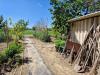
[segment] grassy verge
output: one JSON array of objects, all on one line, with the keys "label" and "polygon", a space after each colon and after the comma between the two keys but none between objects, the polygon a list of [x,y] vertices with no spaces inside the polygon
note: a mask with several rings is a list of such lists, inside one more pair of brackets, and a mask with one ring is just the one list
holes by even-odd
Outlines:
[{"label": "grassy verge", "polygon": [[33,35],[33,30],[29,29],[31,30],[26,30],[24,31],[24,35]]}]

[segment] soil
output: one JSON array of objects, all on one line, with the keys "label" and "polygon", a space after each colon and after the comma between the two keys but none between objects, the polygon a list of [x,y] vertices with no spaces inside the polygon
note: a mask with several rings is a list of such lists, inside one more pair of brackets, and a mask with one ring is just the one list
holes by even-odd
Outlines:
[{"label": "soil", "polygon": [[27,38],[26,36],[25,40],[26,44],[25,45],[25,49],[23,54],[24,58],[28,58],[28,62],[25,63],[21,66],[15,69],[13,69],[10,73],[6,73],[6,75],[88,75],[84,73],[76,73],[74,69],[73,68],[74,66],[68,63],[68,59],[66,59],[60,55],[57,51],[56,53],[55,45],[52,43],[41,42],[41,41],[34,38],[29,38],[29,37]]},{"label": "soil", "polygon": [[74,66],[68,63],[68,59],[64,59],[66,58],[62,57],[62,55],[60,55],[57,51],[56,53],[55,45],[53,43],[49,43],[41,42],[41,41],[34,38],[31,38],[35,47],[36,47],[39,53],[42,57],[44,61],[44,62],[51,71],[53,74],[54,75],[88,75],[85,73],[77,73],[73,70]]},{"label": "soil", "polygon": [[37,50],[34,46],[31,39],[27,37],[24,39],[25,47],[25,49],[23,53],[24,59],[25,60],[23,64],[24,65],[19,66],[11,71],[11,72],[6,73],[6,75],[52,75],[51,71],[48,69],[40,55]]}]

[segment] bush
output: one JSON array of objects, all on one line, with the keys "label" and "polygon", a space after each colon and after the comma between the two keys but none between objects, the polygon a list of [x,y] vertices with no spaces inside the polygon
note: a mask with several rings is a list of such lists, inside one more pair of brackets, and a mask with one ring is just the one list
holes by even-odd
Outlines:
[{"label": "bush", "polygon": [[34,30],[28,29],[24,31],[24,35],[33,35],[33,31]]},{"label": "bush", "polygon": [[65,44],[65,41],[60,39],[56,39],[58,40],[55,40],[55,43],[56,51],[58,51],[62,52],[63,49]]},{"label": "bush", "polygon": [[50,35],[46,34],[44,34],[42,38],[43,41],[46,42],[51,42],[51,40]]},{"label": "bush", "polygon": [[6,38],[5,37],[4,33],[1,31],[0,32],[0,42],[4,42]]},{"label": "bush", "polygon": [[[1,29],[0,31],[0,42],[4,42],[7,41],[7,37]],[[11,35],[9,35],[8,38],[9,38],[8,41],[11,41],[12,39]]]},{"label": "bush", "polygon": [[22,50],[23,50],[21,45],[18,45],[14,43],[11,43],[9,46],[9,48],[7,48],[0,53],[0,62],[1,64],[6,63],[11,59],[12,61],[14,57],[22,52]]},{"label": "bush", "polygon": [[34,30],[33,35],[34,37],[39,39],[45,42],[50,42],[51,41],[50,34],[49,36],[47,32],[41,32],[37,31],[36,33]]},{"label": "bush", "polygon": [[20,54],[22,52],[21,45],[18,45],[14,43],[13,43],[11,44],[10,44],[9,48],[5,50],[6,56],[9,58],[13,58],[16,54]]},{"label": "bush", "polygon": [[1,52],[0,55],[0,64],[6,63],[8,61],[8,57],[6,56],[5,52]]}]

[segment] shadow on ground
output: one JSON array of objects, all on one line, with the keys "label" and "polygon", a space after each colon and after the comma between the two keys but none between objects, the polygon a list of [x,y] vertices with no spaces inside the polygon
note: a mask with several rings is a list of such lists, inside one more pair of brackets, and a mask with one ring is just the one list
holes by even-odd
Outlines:
[{"label": "shadow on ground", "polygon": [[16,69],[16,67],[19,67],[25,64],[28,64],[32,62],[31,58],[32,59],[33,58],[25,57],[24,59],[20,59],[20,61],[18,62],[14,61],[13,64],[3,63],[5,64],[0,64],[0,75],[6,75],[6,72],[11,72],[13,70],[11,69]]}]

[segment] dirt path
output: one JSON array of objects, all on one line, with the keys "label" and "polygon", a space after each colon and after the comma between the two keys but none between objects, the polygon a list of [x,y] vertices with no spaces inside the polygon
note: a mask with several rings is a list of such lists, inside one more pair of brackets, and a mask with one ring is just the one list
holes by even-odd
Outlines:
[{"label": "dirt path", "polygon": [[64,59],[57,51],[56,53],[55,47],[53,43],[46,43],[42,42],[39,40],[32,38],[33,43],[34,45],[37,49],[39,53],[42,57],[45,63],[51,71],[52,71],[53,75],[87,75],[83,73],[77,73],[73,70],[73,66],[72,66],[68,63],[67,59]]},{"label": "dirt path", "polygon": [[83,73],[77,73],[73,70],[73,66],[69,65],[69,64],[66,59],[64,59],[57,51],[56,53],[55,47],[53,43],[46,43],[42,42],[39,40],[32,38],[30,38],[26,37],[25,40],[25,47],[24,54],[24,58],[28,58],[28,62],[24,63],[25,64],[19,67],[14,70],[12,70],[12,72],[5,75],[87,75]]},{"label": "dirt path", "polygon": [[25,47],[24,54],[24,58],[28,58],[28,61],[24,63],[25,64],[13,70],[12,71],[12,72],[5,74],[8,75],[52,75],[52,74],[44,63],[40,55],[37,50],[33,45],[32,40],[30,38],[26,38],[24,39],[25,41]]},{"label": "dirt path", "polygon": [[44,63],[41,57],[37,51],[38,50],[34,47],[30,38],[25,38],[25,42],[27,43],[25,47],[27,48],[25,49],[27,53],[24,54],[27,54],[28,59],[29,58],[31,58],[31,62],[28,63],[28,74],[26,75],[52,75],[48,68],[47,67]]}]

